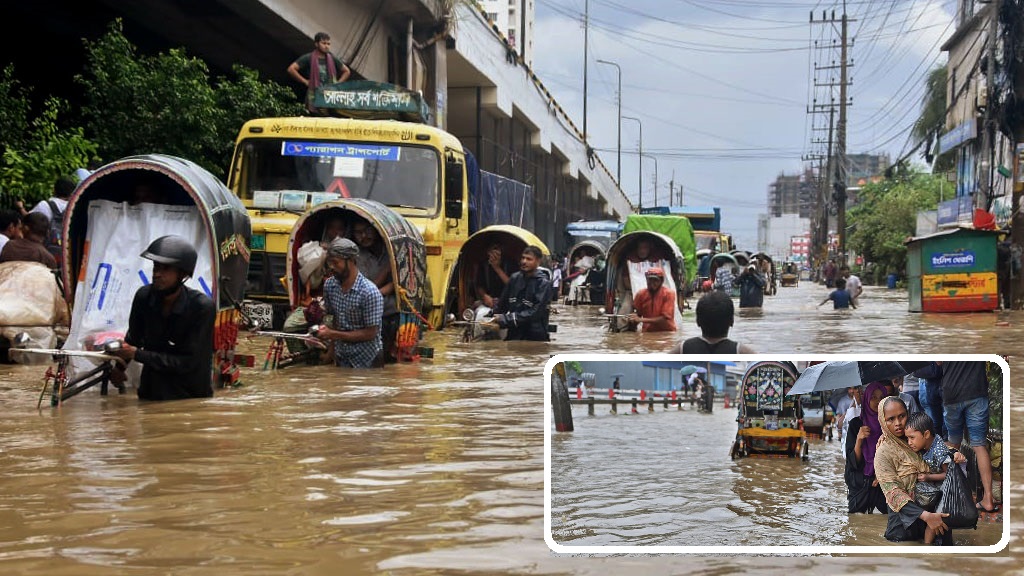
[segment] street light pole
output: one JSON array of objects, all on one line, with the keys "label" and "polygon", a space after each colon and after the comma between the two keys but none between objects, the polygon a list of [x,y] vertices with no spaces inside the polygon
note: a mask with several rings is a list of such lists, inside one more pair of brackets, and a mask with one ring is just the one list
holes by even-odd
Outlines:
[{"label": "street light pole", "polygon": [[588,88],[588,62],[589,52],[588,48],[589,38],[589,0],[585,0],[584,27],[584,55],[583,78],[584,85],[583,98],[583,141],[584,147],[588,147],[588,117],[587,110]]},{"label": "street light pole", "polygon": [[621,159],[622,143],[621,139],[622,119],[622,96],[621,69],[618,64],[598,58],[597,62],[607,64],[615,67],[617,71],[618,87],[617,97],[618,107],[618,133],[617,156],[617,184],[621,190]]},{"label": "street light pole", "polygon": [[622,118],[637,121],[639,129],[638,152],[638,207],[637,205],[638,210],[642,208],[642,159],[643,155],[642,140],[642,123],[640,119],[636,117],[626,116],[622,116]]},{"label": "street light pole", "polygon": [[657,157],[653,155],[649,154],[640,154],[643,156],[654,160],[654,164],[655,168],[654,173],[654,207],[658,207],[657,201],[658,179],[658,166]]}]

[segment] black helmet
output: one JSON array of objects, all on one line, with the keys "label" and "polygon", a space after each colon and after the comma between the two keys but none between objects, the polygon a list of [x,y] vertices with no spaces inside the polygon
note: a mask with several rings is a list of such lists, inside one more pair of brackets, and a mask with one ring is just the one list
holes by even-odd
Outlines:
[{"label": "black helmet", "polygon": [[177,267],[189,276],[193,275],[197,260],[197,253],[190,243],[180,236],[172,235],[167,235],[154,240],[140,256],[156,262]]}]

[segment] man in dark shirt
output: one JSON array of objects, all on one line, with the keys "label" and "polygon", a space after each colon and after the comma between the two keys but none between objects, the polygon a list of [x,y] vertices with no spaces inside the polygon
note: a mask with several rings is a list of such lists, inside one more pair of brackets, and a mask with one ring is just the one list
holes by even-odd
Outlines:
[{"label": "man in dark shirt", "polygon": [[550,280],[547,274],[540,271],[539,266],[543,254],[539,247],[530,245],[525,248],[520,259],[520,271],[513,274],[494,309],[495,314],[494,319],[501,328],[507,329],[506,340],[520,340],[549,341],[548,327],[549,307],[551,299]]},{"label": "man in dark shirt", "polygon": [[[136,360],[143,364],[138,394],[141,400],[165,400],[208,397],[213,396],[212,383],[213,334],[215,318],[215,304],[208,296],[183,284],[194,273],[197,257],[195,249],[181,237],[170,235],[154,240],[141,256],[154,262],[152,283],[139,289],[133,301],[124,346],[115,354],[127,361]],[[112,379],[124,381],[123,372]]]},{"label": "man in dark shirt", "polygon": [[57,263],[54,257],[46,247],[45,242],[49,229],[49,220],[45,215],[37,212],[30,212],[23,220],[23,226],[24,238],[14,238],[7,242],[0,253],[0,262],[17,261],[29,261],[41,263],[52,269],[57,267]]},{"label": "man in dark shirt", "polygon": [[987,446],[987,436],[989,424],[989,404],[988,381],[984,361],[948,361],[939,363],[942,369],[943,416],[949,434],[948,441],[958,447],[961,443],[966,429],[970,445],[976,455],[980,478],[984,493],[978,505],[981,510],[992,513],[997,510],[992,493],[993,476],[990,457]]}]

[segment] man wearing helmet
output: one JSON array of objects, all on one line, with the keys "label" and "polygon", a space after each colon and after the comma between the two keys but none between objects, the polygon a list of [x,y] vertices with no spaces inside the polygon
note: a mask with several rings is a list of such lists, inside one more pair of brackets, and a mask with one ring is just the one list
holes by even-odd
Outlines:
[{"label": "man wearing helmet", "polygon": [[[216,312],[214,303],[207,295],[184,285],[184,280],[194,274],[197,258],[196,251],[189,242],[179,236],[169,235],[155,239],[140,256],[153,262],[152,283],[142,287],[136,292],[132,305],[124,345],[115,353],[128,362],[135,360],[143,365],[138,392],[139,399],[147,400],[167,400],[213,396],[212,382],[213,333]],[[123,381],[124,372],[116,372],[112,379]]]}]

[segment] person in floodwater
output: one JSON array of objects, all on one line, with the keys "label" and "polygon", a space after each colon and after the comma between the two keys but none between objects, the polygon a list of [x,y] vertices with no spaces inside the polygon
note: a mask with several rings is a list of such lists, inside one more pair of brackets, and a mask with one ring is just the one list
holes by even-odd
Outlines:
[{"label": "person in floodwater", "polygon": [[664,285],[664,270],[659,267],[654,267],[647,270],[646,275],[647,287],[639,291],[634,299],[634,312],[629,315],[628,322],[631,329],[635,329],[640,324],[642,332],[661,332],[668,331],[673,332],[677,329],[674,317],[676,306],[676,294]]},{"label": "person in floodwater", "polygon": [[704,295],[698,300],[696,307],[696,322],[701,330],[701,335],[690,338],[679,344],[671,352],[676,354],[751,354],[755,353],[751,347],[728,338],[729,331],[733,325],[735,312],[732,298],[724,292],[715,290]]},{"label": "person in floodwater", "polygon": [[332,274],[324,283],[325,314],[332,320],[330,327],[321,327],[316,336],[320,338],[334,341],[335,365],[356,368],[382,367],[383,363],[381,329],[383,310],[383,297],[379,289],[360,272],[356,263],[360,248],[348,238],[336,238],[328,249],[327,264]]},{"label": "person in floodwater", "polygon": [[868,385],[863,394],[863,403],[860,416],[848,420],[848,432],[846,436],[846,466],[844,475],[848,490],[848,512],[853,513],[872,513],[876,509],[883,514],[886,510],[884,497],[875,474],[875,453],[878,440],[882,434],[881,426],[878,422],[878,405],[886,395],[885,382],[877,381]]},{"label": "person in floodwater", "polygon": [[735,280],[735,284],[739,285],[740,289],[739,308],[755,307],[759,308],[763,306],[764,293],[767,282],[764,276],[755,264],[750,264]]},{"label": "person in floodwater", "polygon": [[397,354],[396,341],[400,318],[397,304],[395,284],[392,274],[392,261],[384,241],[377,229],[367,220],[360,218],[353,223],[352,230],[353,237],[360,249],[357,258],[357,265],[361,273],[378,287],[383,297],[383,312],[381,334],[385,363],[397,363]]},{"label": "person in floodwater", "polygon": [[[929,472],[918,473],[915,491],[915,501],[929,512],[934,512],[941,495],[941,484],[945,480],[950,463],[960,464],[966,462],[964,455],[950,448],[940,436],[935,436],[932,432],[934,424],[929,416],[923,412],[909,414],[905,427],[906,440],[911,449],[917,452],[928,466]],[[934,540],[935,532],[925,530],[925,544],[931,544]]]},{"label": "person in floodwater", "polygon": [[[137,396],[144,400],[168,400],[213,397],[212,382],[213,336],[216,308],[212,299],[202,292],[183,285],[185,280],[194,274],[198,254],[189,242],[179,236],[167,235],[154,240],[140,257],[153,261],[152,283],[138,289],[132,304],[124,344],[114,354],[127,362],[138,361],[143,365]],[[111,377],[112,382],[123,383],[125,379],[124,367],[117,366]]]},{"label": "person in floodwater", "polygon": [[920,474],[928,474],[929,466],[916,451],[908,444],[906,434],[907,410],[903,401],[892,395],[880,401],[877,418],[884,439],[879,445],[874,464],[879,484],[885,496],[885,501],[888,507],[888,521],[884,536],[887,540],[899,542],[925,539],[929,544],[937,536],[942,536],[942,545],[953,545],[952,532],[942,519],[949,515],[926,511],[915,500],[915,488]]},{"label": "person in floodwater", "polygon": [[486,261],[479,266],[475,280],[474,293],[483,306],[494,309],[495,305],[515,271],[514,267],[505,260],[502,245],[496,242],[488,247]]},{"label": "person in floodwater", "polygon": [[549,309],[551,298],[550,281],[547,276],[539,267],[543,254],[539,247],[531,245],[525,248],[520,259],[520,271],[512,275],[494,310],[494,321],[502,328],[507,330],[506,340],[520,340],[549,341],[548,327]]},{"label": "person in floodwater", "polygon": [[852,308],[857,309],[850,294],[846,289],[846,283],[845,279],[840,278],[835,281],[836,289],[831,292],[822,302],[818,304],[819,307],[831,300],[833,303],[833,309],[843,309]]}]

